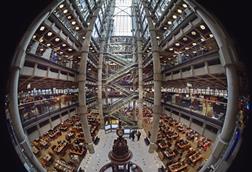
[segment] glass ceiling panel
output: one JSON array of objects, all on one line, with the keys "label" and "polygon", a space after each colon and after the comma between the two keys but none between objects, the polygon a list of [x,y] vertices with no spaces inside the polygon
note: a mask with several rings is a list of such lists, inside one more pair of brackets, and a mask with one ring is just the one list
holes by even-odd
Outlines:
[{"label": "glass ceiling panel", "polygon": [[132,20],[131,16],[132,14],[131,10],[132,0],[116,0],[116,2],[114,14],[114,21],[113,36],[132,36],[132,31],[131,33],[132,27]]}]

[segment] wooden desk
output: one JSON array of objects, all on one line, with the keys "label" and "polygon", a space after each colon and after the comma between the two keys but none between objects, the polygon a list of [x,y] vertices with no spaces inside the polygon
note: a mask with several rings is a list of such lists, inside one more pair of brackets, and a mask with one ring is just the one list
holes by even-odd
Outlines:
[{"label": "wooden desk", "polygon": [[39,148],[38,150],[36,146],[32,146],[32,150],[35,155],[38,155],[40,153]]},{"label": "wooden desk", "polygon": [[81,150],[81,151],[73,149],[70,149],[70,153],[73,154],[82,156],[82,154],[83,156],[86,151],[83,147]]},{"label": "wooden desk", "polygon": [[49,146],[48,141],[47,143],[44,139],[40,139],[40,141],[39,142],[42,147],[47,148]]},{"label": "wooden desk", "polygon": [[60,135],[60,131],[56,130],[58,131],[53,131],[53,133],[50,133],[49,136],[50,138],[54,138],[58,135]]},{"label": "wooden desk", "polygon": [[176,156],[175,152],[173,151],[165,151],[163,152],[166,157],[166,158],[170,159]]},{"label": "wooden desk", "polygon": [[168,167],[171,172],[178,172],[183,170],[187,168],[188,166],[189,165],[185,163],[185,164],[180,163],[182,162],[177,162],[175,163],[168,166]]},{"label": "wooden desk", "polygon": [[201,152],[197,152],[193,154],[194,155],[189,156],[189,160],[193,163],[195,164],[197,162],[202,159],[203,159],[203,158],[200,153]]},{"label": "wooden desk", "polygon": [[192,146],[190,144],[187,140],[186,143],[178,142],[177,145],[180,149],[186,149]]},{"label": "wooden desk", "polygon": [[168,143],[160,142],[162,143],[158,143],[158,147],[161,149],[165,149],[170,147],[169,143]]},{"label": "wooden desk", "polygon": [[67,145],[67,142],[63,142],[65,143],[61,144],[54,148],[54,151],[59,154],[60,153],[62,152]]},{"label": "wooden desk", "polygon": [[61,160],[56,160],[54,167],[56,169],[63,172],[74,172],[74,167],[67,164],[63,161]]},{"label": "wooden desk", "polygon": [[45,163],[46,166],[49,166],[52,162],[52,156],[48,154],[46,154],[42,159]]}]

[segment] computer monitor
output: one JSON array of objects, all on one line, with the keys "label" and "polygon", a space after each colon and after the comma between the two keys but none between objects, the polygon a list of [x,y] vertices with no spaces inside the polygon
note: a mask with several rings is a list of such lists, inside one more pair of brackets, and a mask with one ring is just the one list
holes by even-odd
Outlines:
[{"label": "computer monitor", "polygon": [[105,130],[107,130],[111,129],[111,125],[105,125]]},{"label": "computer monitor", "polygon": [[130,129],[124,129],[124,134],[129,134],[130,133]]}]

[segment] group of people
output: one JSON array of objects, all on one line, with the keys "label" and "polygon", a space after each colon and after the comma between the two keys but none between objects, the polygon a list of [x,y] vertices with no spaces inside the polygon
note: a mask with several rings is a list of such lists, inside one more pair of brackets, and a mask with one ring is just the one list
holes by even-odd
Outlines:
[{"label": "group of people", "polygon": [[130,133],[129,138],[132,139],[133,142],[135,139],[135,134],[137,138],[137,141],[139,141],[141,134],[141,132],[139,131],[134,130]]}]

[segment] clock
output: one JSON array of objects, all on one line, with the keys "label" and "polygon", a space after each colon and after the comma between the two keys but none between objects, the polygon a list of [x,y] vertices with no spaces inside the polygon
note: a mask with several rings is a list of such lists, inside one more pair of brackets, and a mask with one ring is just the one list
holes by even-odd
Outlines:
[{"label": "clock", "polygon": [[116,134],[120,137],[124,135],[124,130],[122,128],[119,128],[116,130]]}]

